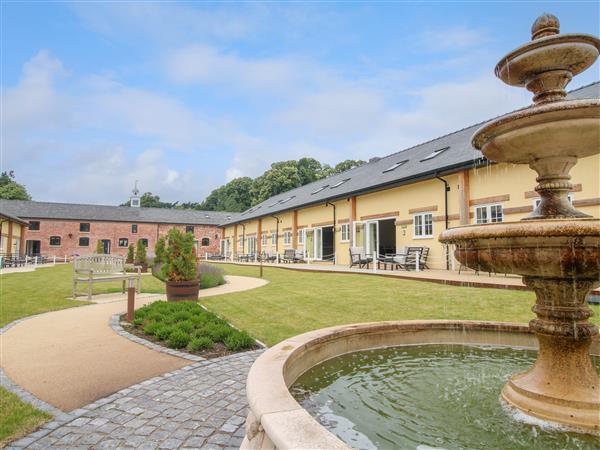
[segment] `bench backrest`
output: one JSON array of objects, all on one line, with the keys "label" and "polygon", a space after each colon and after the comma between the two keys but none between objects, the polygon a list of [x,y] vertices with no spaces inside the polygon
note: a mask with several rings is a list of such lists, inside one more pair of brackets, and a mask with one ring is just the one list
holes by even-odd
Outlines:
[{"label": "bench backrest", "polygon": [[287,258],[294,258],[295,254],[296,251],[293,249],[284,249],[284,257]]},{"label": "bench backrest", "polygon": [[351,260],[354,262],[357,262],[366,258],[364,247],[350,247],[349,251]]},{"label": "bench backrest", "polygon": [[94,273],[120,273],[124,272],[125,258],[122,256],[117,255],[95,254],[84,256],[78,256],[74,258],[74,271],[85,270],[93,270]]}]

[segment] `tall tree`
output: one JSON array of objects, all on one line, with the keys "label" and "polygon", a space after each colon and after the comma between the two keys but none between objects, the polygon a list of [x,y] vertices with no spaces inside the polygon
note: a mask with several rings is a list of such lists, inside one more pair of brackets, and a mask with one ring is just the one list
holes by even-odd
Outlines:
[{"label": "tall tree", "polygon": [[270,169],[257,178],[256,178],[251,192],[252,196],[252,204],[255,205],[264,201],[274,195],[291,190],[302,185],[302,178],[299,172],[296,161],[284,161],[272,164]]},{"label": "tall tree", "polygon": [[247,209],[252,205],[251,192],[254,182],[250,177],[240,177],[232,180],[226,184],[212,191],[208,197],[194,209],[217,211],[241,212]]},{"label": "tall tree", "polygon": [[354,160],[348,159],[336,164],[333,168],[329,166],[322,171],[323,178],[332,175],[338,174],[365,164],[365,161],[361,160]]},{"label": "tall tree", "polygon": [[27,191],[25,186],[15,181],[14,171],[6,171],[1,173],[0,178],[0,199],[15,200],[31,200],[31,197]]}]

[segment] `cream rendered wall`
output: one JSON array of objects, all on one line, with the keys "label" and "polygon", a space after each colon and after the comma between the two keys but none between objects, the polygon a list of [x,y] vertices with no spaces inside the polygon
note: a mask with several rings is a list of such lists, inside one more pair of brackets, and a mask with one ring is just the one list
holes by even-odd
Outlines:
[{"label": "cream rendered wall", "polygon": [[[471,170],[469,174],[470,186],[470,197],[472,201],[488,197],[508,195],[509,199],[490,203],[501,203],[505,212],[504,221],[517,221],[528,215],[533,209],[535,199],[531,197],[531,193],[537,183],[535,179],[537,174],[526,165],[517,165],[501,163]],[[571,182],[575,185],[581,184],[581,191],[572,193],[575,207],[585,213],[600,218],[600,208],[599,204],[587,206],[578,206],[577,203],[584,200],[588,201],[600,197],[600,157],[597,155],[581,159],[571,172]],[[474,216],[475,206],[470,206],[470,212]],[[476,223],[473,216],[469,223]],[[529,198],[525,196],[529,193]]]},{"label": "cream rendered wall", "polygon": [[[384,214],[396,217],[396,245],[398,253],[406,246],[425,246],[430,248],[429,263],[430,268],[446,268],[446,262],[444,248],[438,241],[439,234],[445,229],[444,214],[444,183],[437,179],[433,179],[363,195],[357,197],[357,220],[373,220],[369,216]],[[410,210],[427,208],[421,212],[431,212],[434,218],[433,227],[433,236],[429,238],[419,238],[414,236],[413,219],[415,213]],[[443,177],[449,184],[451,190],[448,194],[448,215],[458,215],[458,176],[453,174]],[[450,227],[458,225],[458,217],[448,223]]]},{"label": "cream rendered wall", "polygon": [[7,253],[8,233],[9,231],[9,225],[8,221],[2,221],[1,226],[0,249],[0,253],[5,254]]}]

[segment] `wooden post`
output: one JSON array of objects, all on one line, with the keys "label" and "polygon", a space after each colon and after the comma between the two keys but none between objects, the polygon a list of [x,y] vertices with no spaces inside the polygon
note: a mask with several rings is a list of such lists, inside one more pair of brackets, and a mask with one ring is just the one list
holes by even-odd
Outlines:
[{"label": "wooden post", "polygon": [[470,195],[469,178],[469,174],[468,170],[464,170],[458,173],[459,189],[459,220],[460,225],[468,225],[470,221],[470,212],[469,207]]},{"label": "wooden post", "polygon": [[136,291],[134,278],[128,278],[128,287],[127,291],[128,295],[127,300],[127,318],[128,322],[132,322],[134,318],[135,298],[135,293]]},{"label": "wooden post", "polygon": [[294,210],[293,212],[292,229],[292,248],[297,251],[298,243],[298,210]]},{"label": "wooden post", "polygon": [[351,246],[356,246],[356,243],[354,241],[354,223],[356,220],[357,215],[356,212],[356,196],[352,196],[351,198],[350,196],[350,217],[349,232],[351,237],[350,241],[352,242]]},{"label": "wooden post", "polygon": [[6,252],[8,256],[13,256],[12,253],[13,229],[13,223],[9,219],[8,224],[8,232],[7,243]]},{"label": "wooden post", "polygon": [[258,218],[257,229],[257,238],[256,249],[255,254],[260,254],[262,250],[262,218]]}]

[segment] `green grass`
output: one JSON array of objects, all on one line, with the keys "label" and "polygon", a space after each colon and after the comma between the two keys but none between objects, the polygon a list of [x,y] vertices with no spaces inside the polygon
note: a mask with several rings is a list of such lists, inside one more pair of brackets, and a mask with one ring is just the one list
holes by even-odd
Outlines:
[{"label": "green grass", "polygon": [[[6,274],[0,276],[0,327],[17,319],[45,312],[80,306],[89,303],[81,300],[74,301],[66,299],[72,295],[72,267],[69,263],[46,268],[40,268],[33,272],[29,272]],[[0,447],[32,431],[51,417],[47,414],[22,401],[18,397],[0,387],[1,410],[0,415]],[[144,276],[142,280],[142,291],[152,293],[164,293],[164,283],[151,276]],[[93,294],[120,292],[122,281],[107,283],[100,283],[93,286]]]},{"label": "green grass", "polygon": [[[535,298],[533,292],[502,289],[459,287],[433,283],[354,274],[342,274],[293,271],[274,268],[264,268],[264,278],[270,281],[266,286],[248,291],[204,298],[199,301],[205,306],[267,344],[272,345],[294,335],[323,327],[360,322],[395,320],[433,319],[506,321],[526,323],[536,316],[531,311]],[[258,277],[259,267],[222,264],[227,274]],[[592,306],[595,314],[591,321],[600,324],[600,307]]]},{"label": "green grass", "polygon": [[[80,299],[76,301],[66,299],[72,295],[72,267],[69,263],[51,267],[38,269],[33,272],[29,272],[6,274],[0,276],[0,326],[20,318],[49,311],[63,309],[88,304]],[[150,293],[164,293],[164,283],[151,276],[144,276],[142,280],[142,291]],[[121,292],[121,281],[106,283],[98,283],[93,286],[93,294]],[[78,288],[83,290],[83,285]]]},{"label": "green grass", "polygon": [[6,446],[8,442],[19,438],[28,434],[52,418],[45,412],[38,410],[31,405],[20,400],[18,396],[10,392],[3,388],[0,388],[0,448]]},{"label": "green grass", "polygon": [[215,344],[220,343],[228,351],[237,351],[255,347],[255,342],[247,333],[234,329],[224,320],[218,317],[214,313],[206,311],[196,302],[174,302],[156,301],[137,310],[132,325],[140,332],[164,342],[168,347],[176,349],[187,348],[190,352],[208,351],[212,350]]}]

